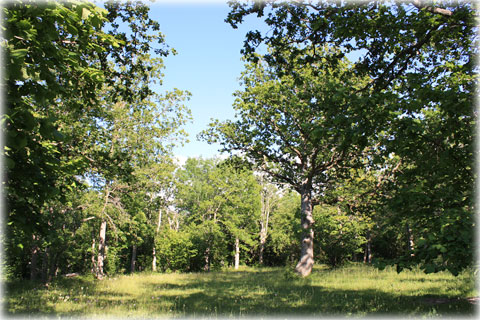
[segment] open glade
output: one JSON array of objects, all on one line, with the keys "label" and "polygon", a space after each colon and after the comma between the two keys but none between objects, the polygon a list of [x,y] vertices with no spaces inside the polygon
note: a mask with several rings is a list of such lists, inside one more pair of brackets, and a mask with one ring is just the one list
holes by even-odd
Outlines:
[{"label": "open glade", "polygon": [[475,277],[467,271],[456,277],[444,272],[427,275],[420,271],[404,271],[399,274],[389,267],[383,271],[359,264],[351,264],[341,268],[333,269],[317,265],[309,278],[297,277],[284,268],[263,268],[241,267],[237,272],[232,269],[207,273],[181,273],[161,274],[145,273],[120,276],[99,281],[91,277],[60,278],[46,287],[36,282],[11,283],[7,286],[6,309],[7,315],[45,315],[78,316],[110,315],[119,317],[132,316],[220,316],[308,316],[333,315],[370,316],[374,315],[407,316],[474,316],[476,307],[467,298],[475,296]]}]

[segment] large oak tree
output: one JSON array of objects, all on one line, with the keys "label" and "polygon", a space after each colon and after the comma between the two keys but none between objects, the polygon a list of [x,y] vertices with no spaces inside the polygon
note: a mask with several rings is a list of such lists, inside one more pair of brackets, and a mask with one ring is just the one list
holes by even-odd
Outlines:
[{"label": "large oak tree", "polygon": [[[387,113],[374,110],[378,121],[372,122],[376,128],[385,130],[381,148],[385,157],[400,157],[401,165],[395,173],[389,196],[384,199],[387,206],[397,214],[409,220],[418,241],[414,256],[408,254],[396,262],[400,266],[408,266],[412,263],[420,263],[427,273],[447,269],[455,274],[472,263],[473,248],[474,140],[474,130],[477,119],[473,109],[478,70],[475,65],[475,58],[478,54],[476,36],[478,11],[470,1],[421,1],[384,2],[376,1],[354,2],[301,1],[281,2],[268,0],[246,2],[230,1],[231,10],[226,21],[236,28],[247,15],[253,14],[263,19],[270,29],[266,34],[253,30],[247,34],[243,52],[252,62],[258,60],[254,54],[263,42],[272,48],[263,58],[280,73],[285,71],[284,52],[288,47],[290,59],[304,55],[308,47],[327,44],[340,48],[341,53],[332,57],[326,62],[334,64],[345,55],[354,54],[358,56],[351,72],[359,76],[365,76],[369,79],[359,91],[370,91],[371,105],[377,105],[379,101],[389,101]],[[319,63],[326,60],[319,50],[306,58],[306,62]]]},{"label": "large oak tree", "polygon": [[357,166],[364,153],[370,134],[370,119],[365,113],[362,94],[358,92],[359,88],[365,85],[365,80],[352,75],[349,63],[343,59],[334,67],[327,63],[305,63],[305,59],[317,51],[322,51],[326,60],[338,54],[337,50],[319,46],[308,50],[306,54],[290,60],[288,50],[282,53],[287,72],[282,73],[262,61],[248,63],[241,79],[245,88],[235,93],[236,99],[234,105],[239,120],[213,123],[210,131],[205,133],[211,141],[221,142],[224,151],[239,152],[244,155],[258,168],[266,172],[278,182],[287,184],[296,190],[301,196],[301,224],[303,231],[300,260],[295,270],[304,277],[311,272],[314,261],[313,248],[313,205],[323,202],[333,181],[342,179],[350,168]]}]

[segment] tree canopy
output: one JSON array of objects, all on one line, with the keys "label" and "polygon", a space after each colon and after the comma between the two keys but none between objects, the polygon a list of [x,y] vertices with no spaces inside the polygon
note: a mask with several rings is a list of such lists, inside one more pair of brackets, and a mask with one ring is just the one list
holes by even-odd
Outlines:
[{"label": "tree canopy", "polygon": [[[315,204],[323,202],[335,181],[343,179],[348,175],[348,169],[360,165],[367,152],[367,145],[372,135],[369,115],[365,116],[365,109],[369,107],[358,89],[365,85],[366,79],[352,76],[350,63],[345,59],[333,67],[324,64],[320,61],[315,63],[303,63],[315,51],[323,51],[325,60],[338,54],[337,50],[326,47],[307,50],[304,56],[298,56],[289,62],[289,52],[285,51],[283,55],[290,71],[280,73],[262,60],[249,62],[241,79],[246,89],[237,92],[234,106],[237,111],[238,120],[212,124],[212,130],[206,133],[206,137],[223,145],[225,151],[239,151],[259,169],[268,173],[278,182],[288,184],[302,196],[302,226],[308,234],[309,242],[313,242],[312,225],[312,209]],[[312,260],[304,271],[297,265],[298,273],[306,275],[311,271]]]},{"label": "tree canopy", "polygon": [[[235,29],[249,13],[263,19],[271,30],[264,34],[252,30],[246,36],[243,54],[254,65],[264,60],[271,72],[280,78],[289,76],[302,83],[297,67],[318,66],[340,70],[343,59],[347,56],[358,55],[348,73],[354,79],[358,79],[361,85],[336,88],[337,93],[351,89],[346,96],[344,105],[357,106],[357,126],[366,132],[342,131],[341,126],[335,127],[341,137],[353,137],[364,142],[376,155],[367,157],[376,165],[386,163],[386,159],[398,159],[388,195],[383,198],[384,204],[410,220],[416,231],[425,234],[431,229],[435,235],[420,237],[422,246],[416,246],[414,255],[407,254],[399,261],[395,261],[400,268],[419,263],[429,272],[447,269],[456,274],[472,262],[473,209],[473,146],[476,117],[473,111],[474,90],[477,79],[474,61],[477,54],[475,17],[477,12],[472,3],[437,2],[433,5],[422,1],[391,3],[368,2],[360,3],[331,3],[310,1],[286,2],[265,1],[255,2],[230,1],[231,11],[226,20]],[[259,154],[267,159],[271,150],[283,144],[265,134],[265,129],[248,112],[242,111],[236,130],[229,129],[232,125],[220,125],[220,130],[229,142],[226,149],[239,149],[249,141],[254,148],[241,150],[251,156],[255,148],[263,150]],[[289,155],[295,140],[288,136],[284,141],[288,149],[279,149],[277,156],[285,164],[295,164],[295,158]],[[307,110],[313,115],[321,115],[317,110],[308,110],[301,102],[301,91],[295,91],[296,112]],[[251,99],[251,105],[247,109],[257,113],[270,104]],[[279,123],[278,129],[285,120],[280,116],[270,116],[275,120],[261,119],[261,123]],[[322,137],[323,126],[306,130],[312,136]],[[462,237],[453,244],[453,237],[445,235],[454,230],[461,231]],[[261,43],[267,44],[269,51],[262,55],[255,52]],[[463,258],[453,259],[449,255],[457,245]],[[292,121],[285,127],[295,132],[301,127]],[[303,148],[296,155],[299,159],[309,154]],[[328,142],[319,140],[317,145],[325,146],[329,150]],[[335,48],[334,55],[325,51],[324,47]],[[348,111],[340,109],[347,119],[352,120]],[[322,194],[322,187],[315,186],[313,190]],[[278,177],[280,173],[270,170],[271,174]],[[282,91],[277,97],[289,96]],[[277,113],[275,107],[270,107],[271,113]],[[333,164],[335,169],[341,167],[338,162]],[[338,149],[343,145],[340,141],[336,141]],[[338,97],[331,91],[329,97]],[[320,93],[327,85],[316,90]],[[255,92],[249,88],[246,93]]]},{"label": "tree canopy", "polygon": [[191,94],[184,90],[162,91],[163,59],[176,51],[168,46],[146,3],[108,1],[100,7],[88,2],[36,2],[16,0],[4,5],[2,48],[5,60],[4,85],[7,105],[1,117],[3,126],[6,211],[5,277],[47,281],[66,273],[92,273],[99,279],[116,274],[149,270],[155,272],[206,271],[243,265],[288,266],[296,263],[295,272],[307,277],[316,261],[335,267],[347,261],[372,263],[381,268],[393,263],[399,271],[419,265],[426,273],[447,270],[456,276],[473,265],[475,153],[477,113],[473,107],[478,79],[476,8],[471,2],[438,1],[433,3],[416,0],[409,2],[231,1],[226,22],[236,29],[251,13],[264,21],[270,29],[266,34],[252,29],[247,35],[242,52],[246,68],[240,77],[241,88],[234,93],[235,119],[214,122],[199,135],[207,141],[220,143],[229,159],[190,158],[182,165],[173,154],[174,146],[184,144],[186,136],[183,126],[192,118],[187,105]]},{"label": "tree canopy", "polygon": [[[9,237],[7,249],[11,264],[24,263],[16,272],[25,272],[26,261],[21,261],[21,253],[31,251],[35,261],[39,251],[54,247],[51,240],[52,230],[63,221],[68,224],[70,212],[87,207],[83,204],[73,208],[70,195],[92,186],[102,188],[116,182],[132,181],[133,172],[151,165],[164,162],[174,144],[182,142],[184,134],[180,128],[189,118],[189,112],[181,102],[189,98],[189,93],[178,90],[161,95],[152,91],[152,85],[161,80],[162,58],[170,52],[159,29],[159,24],[148,17],[149,7],[140,2],[107,2],[104,9],[87,2],[59,2],[29,3],[15,1],[4,6],[4,40],[1,47],[5,54],[6,70],[5,77],[7,104],[3,117],[6,140],[5,155],[7,182],[5,190],[8,209],[7,233]],[[124,209],[124,205],[118,205],[119,194],[115,196],[107,189],[106,198],[110,196],[117,209]],[[31,272],[35,275],[37,266],[30,266]],[[52,257],[61,251],[50,250]],[[75,230],[80,221],[73,221]],[[105,201],[103,211],[108,212]]]}]

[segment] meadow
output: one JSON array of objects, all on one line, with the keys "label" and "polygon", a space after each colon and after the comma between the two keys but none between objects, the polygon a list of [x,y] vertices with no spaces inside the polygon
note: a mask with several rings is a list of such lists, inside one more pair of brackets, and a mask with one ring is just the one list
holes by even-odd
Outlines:
[{"label": "meadow", "polygon": [[117,276],[99,281],[90,276],[80,276],[72,278],[60,278],[46,286],[38,282],[22,281],[8,282],[4,289],[4,310],[7,316],[81,316],[94,317],[98,316],[131,317],[232,317],[327,316],[400,316],[404,317],[433,316],[475,316],[476,307],[471,298],[476,297],[475,278],[471,272],[465,272],[456,277],[447,273],[425,274],[418,270],[397,273],[392,267],[382,270],[359,264],[351,264],[337,269],[330,269],[324,266],[315,266],[313,273],[308,278],[299,278],[286,268],[264,268],[242,267],[238,270],[229,269],[207,273],[141,273]]}]

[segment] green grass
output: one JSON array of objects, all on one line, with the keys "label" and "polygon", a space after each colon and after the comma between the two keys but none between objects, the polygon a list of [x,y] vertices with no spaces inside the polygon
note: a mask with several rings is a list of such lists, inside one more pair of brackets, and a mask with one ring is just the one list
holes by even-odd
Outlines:
[{"label": "green grass", "polygon": [[269,316],[273,317],[285,315],[304,316],[329,315],[366,316],[376,315],[429,316],[443,315],[458,316],[473,316],[476,308],[464,298],[476,296],[474,275],[467,272],[455,277],[447,273],[442,273],[426,275],[419,271],[405,271],[399,274],[392,269],[381,270],[358,264],[353,264],[333,271],[323,266],[316,266],[311,276],[304,279],[295,276],[284,268],[242,268],[238,271],[229,270],[207,273],[170,274],[142,273],[115,277],[98,282],[90,276],[56,280],[47,287],[27,281],[6,283],[5,310],[8,315],[41,315],[80,316],[110,315],[116,317],[146,317],[165,316],[169,317],[202,316],[217,317],[240,316]]}]

